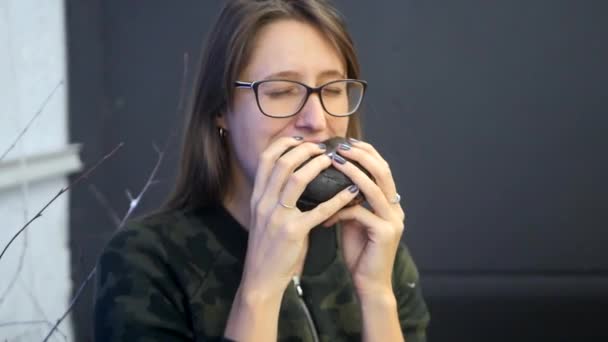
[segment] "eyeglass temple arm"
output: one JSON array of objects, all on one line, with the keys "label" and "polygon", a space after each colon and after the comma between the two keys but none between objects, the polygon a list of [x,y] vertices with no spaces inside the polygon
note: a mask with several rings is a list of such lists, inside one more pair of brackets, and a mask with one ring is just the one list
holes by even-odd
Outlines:
[{"label": "eyeglass temple arm", "polygon": [[252,88],[253,84],[252,82],[235,81],[234,85],[237,87],[241,87]]}]

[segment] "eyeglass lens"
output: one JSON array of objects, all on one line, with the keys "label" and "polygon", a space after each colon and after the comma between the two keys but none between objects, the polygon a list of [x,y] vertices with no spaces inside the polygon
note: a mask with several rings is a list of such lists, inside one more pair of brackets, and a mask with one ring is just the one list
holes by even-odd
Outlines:
[{"label": "eyeglass lens", "polygon": [[[306,100],[307,90],[303,85],[289,81],[267,81],[261,83],[258,88],[258,101],[262,111],[267,115],[277,117],[283,117],[293,115],[300,110]],[[327,84],[321,89],[321,101],[326,111],[335,116],[344,116],[349,115],[356,111],[363,97],[364,87],[362,83],[355,81],[343,80],[345,81],[338,81]]]}]

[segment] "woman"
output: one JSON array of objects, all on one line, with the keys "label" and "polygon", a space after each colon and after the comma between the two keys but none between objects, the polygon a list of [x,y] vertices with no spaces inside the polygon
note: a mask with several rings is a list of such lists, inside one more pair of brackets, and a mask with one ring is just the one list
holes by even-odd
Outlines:
[{"label": "woman", "polygon": [[[361,141],[358,111],[366,85],[359,79],[359,67],[352,43],[337,12],[323,0],[228,1],[210,35],[201,63],[183,143],[181,168],[175,190],[163,211],[130,224],[110,241],[99,261],[94,333],[98,341],[206,341],[223,339],[238,341],[378,341],[425,341],[428,312],[420,291],[416,267],[400,239],[404,226],[404,215],[389,167],[372,145]],[[331,165],[352,179],[354,184],[312,210],[302,212],[294,205],[310,181]],[[350,144],[342,144],[338,153],[328,154],[321,142],[334,136],[351,137]],[[369,209],[359,205],[347,206],[360,191],[365,196]],[[347,159],[359,162],[370,173],[374,181]]]}]

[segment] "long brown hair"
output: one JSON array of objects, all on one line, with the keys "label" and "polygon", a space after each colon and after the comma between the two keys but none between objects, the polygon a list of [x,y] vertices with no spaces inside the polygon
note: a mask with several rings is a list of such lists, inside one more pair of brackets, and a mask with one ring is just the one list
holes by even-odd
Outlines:
[{"label": "long brown hair", "polygon": [[[231,0],[226,3],[209,35],[201,57],[196,81],[194,86],[183,136],[180,166],[174,190],[165,205],[165,209],[184,209],[205,207],[220,204],[230,189],[229,179],[231,169],[228,145],[218,132],[216,117],[226,112],[234,93],[234,83],[248,62],[255,36],[262,26],[279,19],[293,19],[311,24],[322,31],[341,54],[346,65],[348,78],[360,78],[360,67],[351,38],[339,13],[326,0]],[[359,139],[362,135],[359,114],[350,116],[347,136]]]}]

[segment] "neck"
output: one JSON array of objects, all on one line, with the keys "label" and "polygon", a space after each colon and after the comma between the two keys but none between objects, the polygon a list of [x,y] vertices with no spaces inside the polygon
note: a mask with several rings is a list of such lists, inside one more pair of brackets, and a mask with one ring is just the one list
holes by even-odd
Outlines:
[{"label": "neck", "polygon": [[242,196],[238,193],[236,196],[225,199],[223,204],[226,209],[237,221],[242,226],[247,230],[249,229],[250,216],[249,201],[250,196]]}]

